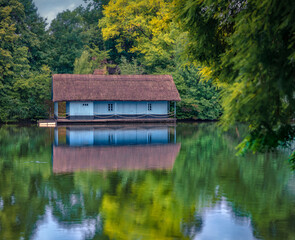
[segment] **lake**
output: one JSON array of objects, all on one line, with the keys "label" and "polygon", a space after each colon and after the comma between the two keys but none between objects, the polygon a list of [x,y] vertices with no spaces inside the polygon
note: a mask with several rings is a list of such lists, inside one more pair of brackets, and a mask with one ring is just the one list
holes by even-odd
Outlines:
[{"label": "lake", "polygon": [[220,131],[216,123],[180,123],[176,126],[158,125],[116,125],[91,127],[79,126],[48,128],[9,126],[0,126],[0,239],[72,239],[201,239],[205,240],[258,239],[295,239],[295,176],[288,162],[288,153],[281,151],[270,153],[249,154],[237,157],[235,148],[245,135],[245,128],[241,125],[227,132]]}]

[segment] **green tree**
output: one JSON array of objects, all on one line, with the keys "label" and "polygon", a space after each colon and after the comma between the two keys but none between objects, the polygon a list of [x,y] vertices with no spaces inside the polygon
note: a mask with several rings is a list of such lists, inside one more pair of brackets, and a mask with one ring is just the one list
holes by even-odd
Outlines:
[{"label": "green tree", "polygon": [[32,69],[32,70],[36,70],[40,69],[42,65],[47,64],[47,53],[49,48],[47,45],[47,40],[49,36],[48,32],[46,30],[46,23],[44,19],[39,15],[36,6],[32,0],[18,0],[24,7],[24,18],[16,24],[17,29],[17,33],[21,35],[20,42],[19,44],[28,47],[28,57],[29,63]]},{"label": "green tree", "polygon": [[93,74],[93,73],[95,69],[99,69],[106,68],[108,65],[108,60],[109,58],[108,51],[100,51],[96,46],[95,50],[88,47],[83,52],[80,58],[77,58],[74,63],[74,74]]},{"label": "green tree", "polygon": [[187,51],[192,61],[197,61],[209,67],[212,71],[211,76],[222,89],[222,104],[224,111],[222,122],[225,127],[237,121],[249,123],[250,134],[241,145],[241,149],[261,150],[268,148],[275,148],[280,144],[293,139],[295,135],[295,129],[291,124],[295,111],[295,100],[294,95],[295,83],[294,79],[295,69],[294,65],[295,49],[294,26],[295,6],[294,1],[265,0],[259,1],[255,0],[245,1],[218,1],[204,0],[200,1],[186,0],[176,0],[176,13],[181,26],[184,30],[188,31],[188,38]]},{"label": "green tree", "polygon": [[[26,8],[18,1],[12,0],[10,1],[1,2],[0,7],[0,40],[1,38],[0,49],[1,53],[0,60],[0,122],[16,121],[22,119],[35,119],[41,117],[45,117],[47,113],[44,106],[45,99],[50,99],[50,94],[49,69],[45,67],[40,70],[37,66],[40,66],[41,62],[36,63],[37,59],[41,59],[42,51],[38,48],[40,41],[35,33],[30,30],[35,25],[29,22],[29,18],[33,21],[34,17],[38,18],[36,21],[42,24],[35,28],[36,32],[45,27],[41,18],[39,18],[34,7],[31,1],[27,2]],[[33,68],[38,69],[36,72],[32,71]],[[26,11],[29,15],[27,18]]]},{"label": "green tree", "polygon": [[206,82],[207,81],[202,80],[202,75],[199,68],[192,65],[190,66],[179,66],[176,70],[173,75],[176,86],[180,94],[181,98],[181,102],[177,104],[177,118],[182,119],[192,119],[213,120],[217,119],[221,116],[222,109],[219,103],[219,93],[214,85],[213,85],[211,80]]},{"label": "green tree", "polygon": [[52,49],[50,52],[50,65],[53,71],[57,73],[73,73],[73,66],[75,59],[81,55],[84,47],[87,43],[87,36],[84,31],[84,26],[82,14],[82,6],[72,11],[68,10],[58,14],[57,16],[52,22],[49,29],[50,35],[49,44]]},{"label": "green tree", "polygon": [[83,8],[83,19],[86,24],[85,25],[85,31],[87,32],[88,38],[88,45],[94,48],[94,46],[99,48],[101,50],[105,50],[105,43],[103,40],[101,30],[98,25],[98,21],[103,17],[103,7],[108,4],[109,0],[84,0],[84,2],[88,4]]},{"label": "green tree", "polygon": [[49,111],[47,103],[51,96],[51,71],[47,66],[43,66],[39,71],[29,72],[27,78],[17,78],[13,86],[13,89],[16,96],[16,100],[17,104],[13,109],[15,118],[23,120],[27,119],[32,120],[37,120],[43,118],[47,116]]},{"label": "green tree", "polygon": [[139,65],[138,61],[135,58],[134,60],[130,62],[123,56],[121,58],[121,63],[119,64],[120,74],[124,75],[141,74],[145,71],[144,70],[143,67]]},{"label": "green tree", "polygon": [[20,37],[17,33],[16,24],[24,18],[24,9],[22,4],[15,0],[0,2],[0,40],[1,38],[0,47],[1,54],[0,57],[0,90],[0,121],[7,121],[10,116],[15,104],[12,88],[16,77],[21,75],[25,75],[29,67],[27,57],[27,48],[18,44],[18,41]]},{"label": "green tree", "polygon": [[[16,22],[14,18],[15,13],[20,19],[24,14],[23,7],[20,3],[15,0],[12,0],[7,2],[0,2],[0,43],[0,53],[1,51],[0,58],[0,89],[3,89],[5,84],[7,83],[7,79],[13,76],[13,72],[12,70],[14,63],[14,53],[18,48],[16,45],[16,40],[20,37],[16,33]],[[3,93],[3,91],[0,92]]]},{"label": "green tree", "polygon": [[48,43],[51,49],[49,53],[50,61],[50,66],[55,73],[73,73],[75,59],[80,58],[86,46],[90,47],[92,49],[98,48],[99,50],[104,51],[105,49],[104,43],[101,36],[101,31],[97,24],[102,15],[103,5],[108,3],[108,0],[101,1],[86,1],[86,7],[80,6],[72,11],[68,10],[58,14],[56,18],[52,22],[49,29],[50,36]]}]

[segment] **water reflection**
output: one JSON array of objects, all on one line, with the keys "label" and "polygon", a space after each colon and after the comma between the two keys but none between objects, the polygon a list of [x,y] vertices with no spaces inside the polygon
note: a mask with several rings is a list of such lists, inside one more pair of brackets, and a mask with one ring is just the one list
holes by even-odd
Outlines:
[{"label": "water reflection", "polygon": [[[105,171],[124,170],[170,169],[172,169],[180,148],[180,144],[176,142],[176,128],[167,126],[139,126],[135,127],[123,126],[115,127],[79,127],[55,128],[55,143],[53,147],[53,173],[61,173],[85,170]],[[66,135],[66,141],[59,141]]]},{"label": "water reflection", "polygon": [[100,224],[100,218],[94,219],[86,219],[81,223],[77,224],[73,224],[70,226],[64,226],[57,221],[56,220],[52,213],[53,212],[51,208],[47,207],[44,217],[39,223],[34,239],[39,240],[54,240],[52,239],[60,240],[67,239],[74,240],[87,239],[91,239],[95,234],[96,229]]},{"label": "water reflection", "polygon": [[222,198],[221,202],[217,202],[215,206],[211,208],[204,208],[201,215],[204,220],[203,228],[199,232],[195,234],[194,239],[198,240],[215,239],[223,240],[230,239],[237,239],[242,240],[257,239],[253,235],[253,229],[251,223],[251,217],[242,216],[238,218],[235,215],[232,208],[226,198]]},{"label": "water reflection", "polygon": [[78,127],[51,129],[12,127],[0,127],[0,239],[214,239],[295,239],[295,178],[283,153],[252,154],[241,157],[235,156],[235,147],[243,135],[243,127],[238,125],[239,137],[236,130],[225,133],[219,132],[216,124],[178,124],[177,129],[177,138],[175,142],[175,127],[161,127],[157,130],[154,126],[137,127],[116,126],[87,129]]},{"label": "water reflection", "polygon": [[67,127],[66,129],[60,128],[55,128],[55,141],[58,146],[58,137],[59,129],[62,133],[65,129],[66,133],[66,145],[73,147],[90,146],[109,146],[128,145],[157,144],[161,144],[176,143],[176,126],[163,126],[134,126],[132,127],[128,126],[106,127]]}]

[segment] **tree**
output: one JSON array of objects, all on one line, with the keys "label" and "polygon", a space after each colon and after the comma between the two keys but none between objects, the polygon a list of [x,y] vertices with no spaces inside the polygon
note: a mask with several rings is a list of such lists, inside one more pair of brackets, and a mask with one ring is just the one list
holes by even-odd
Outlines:
[{"label": "tree", "polygon": [[250,133],[241,146],[242,149],[260,150],[274,148],[281,144],[293,139],[295,135],[295,128],[290,124],[295,115],[295,100],[294,95],[295,83],[294,79],[295,71],[294,59],[295,55],[295,40],[294,36],[295,28],[293,23],[295,19],[295,5],[293,1],[265,0],[260,1],[254,0],[216,1],[204,0],[200,1],[184,0],[177,0],[176,5],[176,13],[181,27],[189,32],[189,41],[187,45],[187,52],[192,60],[210,67],[212,72],[211,76],[222,89],[222,104],[224,111],[222,122],[225,127],[237,122],[248,122]]},{"label": "tree", "polygon": [[212,84],[212,80],[204,81],[200,69],[202,68],[191,65],[189,66],[178,66],[176,70],[173,75],[175,83],[181,97],[181,102],[177,106],[177,119],[192,119],[213,120],[217,119],[221,116],[222,109],[219,103],[219,93],[215,86]]},{"label": "tree", "polygon": [[174,44],[179,32],[172,22],[171,7],[171,1],[156,0],[150,1],[138,0],[126,1],[122,0],[116,1],[111,0],[103,12],[105,16],[99,21],[99,25],[102,29],[102,33],[104,40],[111,40],[115,41],[117,50],[120,53],[125,52],[134,54],[129,56],[125,55],[130,62],[132,58],[138,59],[145,67],[150,72],[155,72],[156,67],[163,69],[167,68],[170,65],[173,69],[174,63],[173,59],[175,52]]},{"label": "tree", "polygon": [[11,1],[1,2],[0,5],[0,53],[1,51],[0,60],[0,122],[5,121],[9,118],[11,109],[13,109],[14,105],[14,98],[12,88],[16,76],[19,75],[24,74],[29,66],[28,67],[27,52],[27,48],[24,46],[19,46],[17,41],[21,37],[17,34],[16,29],[17,22],[22,20],[24,17],[24,9],[22,4],[15,0],[9,0]]},{"label": "tree", "polygon": [[94,70],[97,69],[106,68],[108,64],[109,54],[108,56],[108,51],[100,51],[98,48],[92,49],[88,47],[86,50],[84,50],[80,58],[77,58],[74,63],[74,74],[93,74]]},{"label": "tree", "polygon": [[98,25],[98,21],[103,17],[103,7],[108,4],[109,0],[84,0],[84,2],[88,4],[83,9],[83,19],[86,24],[84,26],[87,33],[88,37],[89,46],[93,47],[95,46],[99,48],[101,50],[105,50],[105,44],[102,37],[101,30]]},{"label": "tree", "polygon": [[121,63],[119,64],[120,74],[125,75],[139,74],[143,74],[144,70],[142,66],[141,67],[136,59],[130,62],[123,56],[121,58]]},{"label": "tree", "polygon": [[92,49],[98,48],[99,50],[104,51],[105,49],[104,44],[102,40],[100,28],[97,25],[99,20],[102,16],[102,6],[108,2],[108,0],[104,0],[102,1],[85,1],[88,3],[86,7],[80,6],[72,11],[68,10],[58,14],[56,18],[52,22],[49,29],[50,35],[48,43],[51,48],[50,55],[50,65],[53,71],[57,73],[73,73],[75,59],[80,57],[86,46],[90,47]]},{"label": "tree", "polygon": [[72,73],[75,59],[81,55],[84,47],[87,43],[87,37],[84,31],[84,24],[82,16],[82,6],[72,11],[68,10],[58,14],[57,16],[52,22],[49,29],[50,33],[50,39],[49,39],[52,50],[50,53],[51,59],[50,65],[53,71],[59,73]]},{"label": "tree", "polygon": [[24,14],[23,7],[18,1],[13,0],[6,2],[1,2],[0,5],[0,53],[1,51],[0,58],[0,89],[3,89],[6,82],[4,82],[7,78],[11,77],[13,74],[12,68],[14,63],[14,53],[18,48],[16,45],[16,40],[20,37],[16,33],[16,22],[14,18],[15,13],[20,19]]},{"label": "tree", "polygon": [[[49,69],[45,67],[39,70],[41,62],[35,63],[42,57],[42,52],[38,47],[40,40],[37,35],[30,30],[34,24],[28,22],[30,18],[38,17],[34,6],[31,1],[27,1],[26,9],[19,1],[13,0],[0,3],[0,53],[1,51],[0,60],[0,122],[16,121],[22,119],[34,119],[47,116],[47,114],[44,103],[46,99],[50,99],[50,73]],[[41,24],[40,31],[46,26]],[[33,15],[26,16],[26,12]],[[38,18],[41,23],[43,23],[41,18]],[[38,68],[38,71],[31,71]],[[36,26],[35,31],[39,30]]]},{"label": "tree", "polygon": [[42,65],[47,64],[47,53],[48,51],[47,40],[49,36],[46,30],[46,26],[47,24],[43,18],[39,16],[36,6],[32,0],[18,0],[24,7],[24,18],[16,24],[18,34],[21,35],[20,39],[20,45],[25,45],[28,49],[28,58],[30,66],[31,66],[32,70],[36,70],[41,69]]},{"label": "tree", "polygon": [[13,86],[13,89],[15,97],[16,106],[10,110],[14,112],[13,116],[16,120],[24,120],[28,119],[31,120],[35,120],[46,117],[49,111],[47,104],[51,96],[51,71],[47,66],[43,66],[40,70],[35,72],[31,71],[28,74],[27,78],[21,77],[17,78]]}]

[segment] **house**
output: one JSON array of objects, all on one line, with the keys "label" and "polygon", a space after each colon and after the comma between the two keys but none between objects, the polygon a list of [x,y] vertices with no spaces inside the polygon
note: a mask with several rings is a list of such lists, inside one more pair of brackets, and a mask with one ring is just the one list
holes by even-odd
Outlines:
[{"label": "house", "polygon": [[52,81],[52,97],[54,104],[54,115],[57,120],[62,118],[58,114],[58,102],[66,102],[66,115],[66,119],[71,120],[89,120],[122,119],[126,120],[131,119],[167,119],[172,116],[170,110],[171,103],[174,103],[174,118],[176,113],[175,102],[180,101],[180,97],[171,75],[89,75],[67,74],[54,74]]}]

